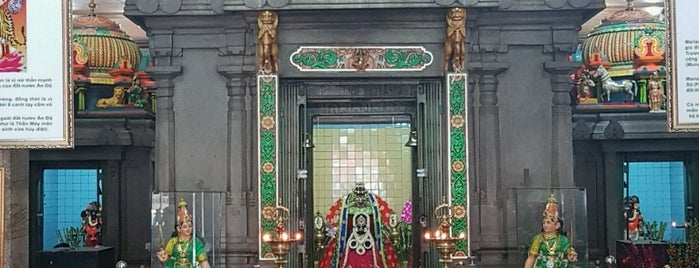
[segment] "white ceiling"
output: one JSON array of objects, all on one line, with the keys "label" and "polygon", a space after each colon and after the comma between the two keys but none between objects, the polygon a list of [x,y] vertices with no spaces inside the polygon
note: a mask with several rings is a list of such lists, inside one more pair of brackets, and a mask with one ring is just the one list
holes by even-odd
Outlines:
[{"label": "white ceiling", "polygon": [[[101,16],[109,18],[121,25],[122,29],[131,36],[134,40],[145,40],[146,36],[143,30],[122,15],[125,0],[94,0],[97,5],[95,13]],[[604,18],[614,12],[622,10],[626,8],[627,4],[626,0],[606,0],[607,8],[582,25],[581,35],[585,35]],[[654,10],[656,14],[662,10],[664,0],[636,0],[632,2],[636,8],[643,8],[653,14]],[[88,14],[88,5],[91,0],[72,0],[73,13],[78,16]]]}]

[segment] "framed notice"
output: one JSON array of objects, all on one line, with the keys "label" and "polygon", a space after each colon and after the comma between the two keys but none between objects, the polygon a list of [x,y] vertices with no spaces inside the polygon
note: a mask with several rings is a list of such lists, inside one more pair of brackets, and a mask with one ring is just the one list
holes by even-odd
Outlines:
[{"label": "framed notice", "polygon": [[25,148],[73,148],[73,100],[71,72],[71,55],[72,39],[70,33],[71,11],[70,0],[5,0],[0,2],[0,19],[3,23],[0,47],[0,149]]},{"label": "framed notice", "polygon": [[670,131],[699,132],[699,28],[696,23],[696,17],[699,10],[696,0],[666,0],[666,21],[668,32],[668,86],[667,98],[668,114],[668,126]]}]

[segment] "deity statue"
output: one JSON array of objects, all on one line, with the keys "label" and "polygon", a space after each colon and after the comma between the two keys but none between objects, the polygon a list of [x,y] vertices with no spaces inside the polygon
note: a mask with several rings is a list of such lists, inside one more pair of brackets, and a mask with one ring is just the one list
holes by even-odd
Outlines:
[{"label": "deity statue", "polygon": [[135,108],[143,108],[149,103],[148,97],[148,93],[145,88],[141,86],[141,81],[135,75],[132,80],[132,84],[127,90],[126,88],[126,93],[128,93],[128,98],[127,103],[126,101],[127,106],[131,106]]},{"label": "deity statue", "polygon": [[466,13],[463,8],[453,8],[448,11],[446,18],[447,20],[447,31],[444,52],[445,56],[444,67],[444,71],[448,73],[450,65],[451,65],[453,71],[458,72],[464,71],[465,55],[465,46],[466,32],[465,25]]},{"label": "deity statue", "polygon": [[[176,229],[176,235],[170,239],[165,247],[160,249],[156,254],[159,261],[167,268],[192,268],[197,267],[206,268],[210,268],[206,252],[204,247],[204,243],[198,238],[193,236],[193,224],[191,215],[188,213],[187,204],[184,200],[181,200],[178,205]],[[198,264],[193,261],[197,260]]]},{"label": "deity statue", "polygon": [[558,214],[557,201],[552,194],[548,199],[547,205],[542,215],[542,231],[533,237],[528,253],[528,257],[524,264],[524,268],[565,268],[569,267],[569,262],[577,262],[577,253],[572,246],[570,241],[566,235],[561,231],[563,223]]},{"label": "deity statue", "polygon": [[638,197],[634,195],[630,197],[625,198],[624,216],[627,220],[626,238],[632,240],[637,240],[639,239],[643,229],[643,216],[640,211],[640,201]]},{"label": "deity statue", "polygon": [[93,201],[87,205],[86,209],[81,212],[82,224],[82,231],[84,235],[84,247],[95,247],[101,245],[101,232],[102,220],[101,215],[102,209],[98,201]]},{"label": "deity statue", "polygon": [[571,75],[571,79],[574,81],[573,88],[573,92],[574,98],[572,98],[574,104],[584,103],[586,101],[591,98],[592,94],[591,91],[595,88],[595,84],[593,80],[590,75],[590,70],[584,65]]},{"label": "deity statue", "polygon": [[329,268],[395,268],[398,262],[397,256],[390,239],[382,230],[390,227],[390,218],[393,212],[384,200],[366,190],[362,182],[356,184],[352,192],[346,196],[339,199],[332,205],[329,212],[326,216],[326,220],[330,225],[328,229],[336,231],[330,235],[331,239],[324,248],[325,250],[318,267]]},{"label": "deity statue", "polygon": [[665,100],[665,95],[663,91],[663,87],[660,81],[659,82],[659,77],[657,71],[651,74],[648,80],[647,88],[648,90],[648,99],[651,112],[652,111],[659,111],[662,109],[663,103]]},{"label": "deity statue", "polygon": [[258,68],[267,74],[276,74],[278,71],[278,52],[276,36],[277,35],[276,31],[278,23],[278,18],[277,14],[271,11],[262,11],[258,16],[258,55],[257,53],[258,61]]}]

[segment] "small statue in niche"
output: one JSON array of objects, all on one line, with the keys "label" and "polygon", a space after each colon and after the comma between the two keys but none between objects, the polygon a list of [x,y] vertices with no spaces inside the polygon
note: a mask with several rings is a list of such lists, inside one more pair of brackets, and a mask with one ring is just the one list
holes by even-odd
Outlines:
[{"label": "small statue in niche", "polygon": [[133,77],[132,84],[126,91],[128,94],[127,106],[137,108],[144,108],[148,103],[148,93],[146,88],[142,87],[140,79]]},{"label": "small statue in niche", "polygon": [[465,49],[464,44],[466,36],[466,31],[465,27],[466,13],[463,8],[453,8],[448,11],[446,18],[447,20],[447,31],[444,52],[445,56],[444,67],[445,72],[448,72],[451,64],[453,72],[460,72],[464,71],[465,53]]},{"label": "small statue in niche", "polygon": [[665,95],[663,91],[663,87],[660,81],[659,82],[659,77],[657,72],[653,72],[649,77],[647,86],[648,92],[648,100],[651,111],[658,111],[662,110],[665,99]]},{"label": "small statue in niche", "polygon": [[627,220],[626,238],[632,240],[639,240],[643,229],[643,216],[640,210],[640,201],[638,196],[634,196],[629,197],[625,198],[624,216]]},{"label": "small statue in niche", "polygon": [[592,94],[590,90],[595,88],[595,84],[593,80],[590,75],[590,70],[583,66],[570,77],[573,78],[574,84],[575,103],[577,104],[582,103],[591,98]]},{"label": "small statue in niche", "polygon": [[267,74],[276,74],[278,71],[278,51],[276,37],[276,31],[278,23],[278,18],[277,14],[271,11],[262,11],[258,16],[258,42],[259,40],[258,49],[258,68]]},{"label": "small statue in niche", "polygon": [[98,201],[93,201],[87,205],[86,209],[81,212],[82,222],[82,230],[84,234],[84,247],[96,247],[101,245],[101,230],[102,220],[101,215],[102,209]]}]

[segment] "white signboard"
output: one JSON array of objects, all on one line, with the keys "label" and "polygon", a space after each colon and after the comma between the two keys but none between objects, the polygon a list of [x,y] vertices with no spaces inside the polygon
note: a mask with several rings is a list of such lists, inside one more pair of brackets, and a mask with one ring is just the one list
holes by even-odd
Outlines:
[{"label": "white signboard", "polygon": [[49,1],[31,0],[0,0],[0,20],[8,26],[2,28],[3,42],[0,42],[0,149],[23,148],[73,148],[73,122],[71,70],[72,39],[70,35],[70,0],[53,0]]},{"label": "white signboard", "polygon": [[699,7],[696,0],[666,0],[666,20],[668,32],[668,86],[668,122],[670,131],[699,131],[699,27],[697,27],[697,15],[699,11]]}]

